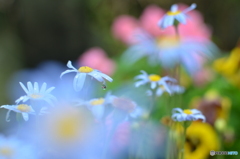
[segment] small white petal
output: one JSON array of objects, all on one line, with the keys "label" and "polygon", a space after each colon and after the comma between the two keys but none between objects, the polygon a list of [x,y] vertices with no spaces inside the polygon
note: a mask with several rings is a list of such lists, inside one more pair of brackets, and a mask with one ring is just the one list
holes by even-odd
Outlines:
[{"label": "small white petal", "polygon": [[28,113],[22,113],[22,116],[25,121],[28,121],[29,118]]},{"label": "small white petal", "polygon": [[43,83],[40,90],[40,93],[44,93],[46,89],[47,85],[46,83]]},{"label": "small white petal", "polygon": [[144,81],[138,81],[135,83],[135,87],[138,87],[145,84],[147,83]]},{"label": "small white petal", "polygon": [[27,82],[28,90],[29,90],[29,94],[27,95],[34,93],[33,86],[31,82]]},{"label": "small white petal", "polygon": [[100,73],[100,74],[102,77],[110,82],[114,81],[113,80],[111,77],[103,73]]},{"label": "small white petal", "polygon": [[180,108],[174,108],[172,111],[173,114],[177,112],[178,113],[183,113],[183,110]]},{"label": "small white petal", "polygon": [[99,121],[101,119],[104,113],[104,107],[105,109],[104,105],[97,105],[95,106],[91,106],[91,108],[90,108],[92,112],[96,119],[97,118]]},{"label": "small white petal", "polygon": [[155,89],[157,85],[157,83],[155,82],[151,82],[151,87],[150,85],[151,89]]},{"label": "small white petal", "polygon": [[164,93],[164,89],[160,87],[159,87],[156,92],[157,97],[158,96],[160,96]]},{"label": "small white petal", "polygon": [[10,122],[10,117],[9,119],[11,110],[8,110],[7,114],[6,115],[6,122]]},{"label": "small white petal", "polygon": [[196,8],[197,6],[194,2],[191,6],[181,12],[186,13]]},{"label": "small white petal", "polygon": [[181,13],[175,16],[175,17],[180,23],[185,24],[186,24],[186,16],[183,14]]},{"label": "small white petal", "polygon": [[77,73],[77,75],[75,76],[73,84],[74,86],[75,91],[80,91],[82,88],[85,82],[86,76],[88,74],[84,73]]},{"label": "small white petal", "polygon": [[172,5],[170,10],[172,11],[170,12],[174,12],[178,11],[178,7],[175,3],[174,5]]},{"label": "small white petal", "polygon": [[20,84],[22,88],[25,92],[27,95],[29,93],[28,89],[22,84],[24,83],[19,82],[19,84]]},{"label": "small white petal", "polygon": [[54,91],[55,87],[51,87],[47,89],[44,94],[49,94],[53,89]]},{"label": "small white petal", "polygon": [[72,72],[79,72],[76,70],[67,70],[63,72],[62,72],[60,76],[60,78],[65,74]]},{"label": "small white petal", "polygon": [[94,71],[90,73],[87,74],[93,77],[98,81],[102,83],[103,81],[104,83],[104,81],[103,77],[98,73],[100,72]]},{"label": "small white petal", "polygon": [[39,91],[39,87],[37,82],[34,82],[34,93],[38,93]]},{"label": "small white petal", "polygon": [[175,16],[167,16],[165,19],[164,24],[164,28],[166,28],[170,26],[173,26],[175,18]]},{"label": "small white petal", "polygon": [[26,98],[28,101],[29,97],[25,95],[26,96],[22,96],[15,101],[16,105],[17,104],[22,101],[26,101]]},{"label": "small white petal", "polygon": [[73,66],[71,61],[68,61],[67,66],[69,68],[71,68],[75,70],[76,72],[77,69]]}]

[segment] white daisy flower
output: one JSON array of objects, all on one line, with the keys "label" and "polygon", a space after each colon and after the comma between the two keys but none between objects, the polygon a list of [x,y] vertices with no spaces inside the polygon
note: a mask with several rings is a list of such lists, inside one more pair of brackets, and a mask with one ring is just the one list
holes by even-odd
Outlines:
[{"label": "white daisy flower", "polygon": [[72,72],[76,72],[77,73],[74,79],[73,85],[75,90],[78,91],[80,91],[82,88],[85,82],[87,75],[88,75],[94,78],[98,81],[102,83],[104,88],[106,87],[105,84],[105,80],[112,82],[113,80],[112,78],[105,74],[99,71],[94,69],[87,66],[83,66],[78,69],[78,70],[74,67],[73,66],[71,61],[68,61],[67,66],[69,68],[73,70],[67,70],[63,72],[60,76],[60,79],[64,74]]},{"label": "white daisy flower", "polygon": [[51,87],[47,89],[46,90],[47,84],[45,83],[44,82],[39,90],[39,86],[37,82],[34,82],[34,86],[31,82],[27,82],[27,88],[22,84],[24,83],[19,82],[22,88],[25,92],[27,95],[21,97],[15,101],[17,104],[22,101],[23,102],[25,102],[30,99],[31,100],[43,100],[50,104],[51,105],[53,105],[53,101],[54,101],[58,100],[51,94],[49,93],[56,87]]},{"label": "white daisy flower", "polygon": [[10,110],[7,113],[6,117],[6,121],[8,122],[10,121],[9,119],[10,111],[15,111],[13,112],[21,113],[24,120],[27,121],[28,121],[29,117],[28,115],[31,114],[35,114],[35,112],[31,106],[25,104],[22,104],[18,105],[4,105],[0,107],[0,108],[4,108]]},{"label": "white daisy flower", "polygon": [[180,108],[174,108],[172,111],[172,119],[175,121],[181,122],[184,121],[192,121],[199,120],[199,119],[203,121],[204,123],[206,120],[205,116],[201,113],[202,112],[196,109],[187,109],[183,110]]},{"label": "white daisy flower", "polygon": [[135,79],[140,79],[140,81],[137,81],[135,84],[136,87],[139,87],[140,85],[144,85],[148,83],[150,83],[150,85],[151,89],[155,89],[158,86],[162,86],[160,85],[164,86],[164,87],[169,94],[173,93],[172,92],[169,87],[169,84],[166,82],[177,83],[177,80],[173,78],[167,77],[169,76],[161,77],[158,75],[154,74],[148,75],[145,71],[141,70],[142,74],[135,77]]},{"label": "white daisy flower", "polygon": [[181,23],[184,24],[186,24],[186,20],[187,16],[186,13],[196,8],[196,4],[193,4],[189,7],[182,11],[180,11],[179,12],[178,7],[175,3],[173,6],[172,4],[170,11],[169,10],[158,23],[159,27],[161,27],[163,29],[168,28],[166,27],[172,26],[174,25],[174,21],[176,20]]}]

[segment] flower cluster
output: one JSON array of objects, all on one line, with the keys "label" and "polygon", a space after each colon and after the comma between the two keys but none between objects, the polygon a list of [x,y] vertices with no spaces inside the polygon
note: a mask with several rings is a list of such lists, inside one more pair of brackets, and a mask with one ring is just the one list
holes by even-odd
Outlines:
[{"label": "flower cluster", "polygon": [[[1,133],[11,134],[16,131],[15,135],[6,137],[0,133],[0,159],[36,159],[55,158],[88,159],[137,158],[141,159],[148,158],[178,158],[185,159],[196,158],[207,159],[211,150],[218,151],[226,143],[232,143],[234,139],[234,130],[228,123],[230,117],[231,105],[239,99],[231,100],[232,91],[240,91],[227,84],[224,78],[219,78],[212,70],[204,74],[204,69],[215,56],[218,49],[211,40],[211,32],[200,15],[195,9],[197,5],[193,3],[189,6],[181,4],[173,4],[168,12],[155,5],[151,5],[146,8],[138,20],[128,15],[123,15],[115,19],[112,26],[113,35],[118,39],[127,44],[127,49],[120,57],[120,61],[112,61],[106,54],[104,50],[98,47],[90,48],[75,61],[67,61],[66,66],[56,62],[45,63],[35,69],[22,71],[16,74],[10,84],[13,88],[11,95],[14,104],[5,104],[0,106],[1,110],[6,111],[6,120],[11,128]],[[232,52],[230,56],[218,59],[214,62],[213,66],[218,72],[237,83],[240,58],[239,54],[240,50],[237,46]],[[16,113],[16,122],[10,120],[12,111]],[[210,74],[213,81],[202,79]],[[200,87],[190,83],[191,79],[198,83]],[[145,61],[144,57],[148,57],[149,65]],[[14,83],[21,84],[16,87]],[[226,94],[220,96],[220,92]]]}]

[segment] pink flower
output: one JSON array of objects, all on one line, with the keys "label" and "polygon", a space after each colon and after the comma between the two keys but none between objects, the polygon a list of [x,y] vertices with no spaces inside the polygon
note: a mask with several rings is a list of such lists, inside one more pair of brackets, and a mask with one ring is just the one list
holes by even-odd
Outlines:
[{"label": "pink flower", "polygon": [[[179,23],[178,28],[178,33],[172,25],[162,30],[158,25],[159,20],[164,16],[166,11],[154,5],[150,5],[145,9],[140,17],[139,21],[134,18],[130,16],[121,16],[114,21],[112,29],[114,36],[121,40],[130,46],[123,56],[124,60],[131,64],[144,57],[148,57],[150,65],[157,64],[161,64],[164,68],[169,69],[173,68],[178,65],[182,65],[189,74],[193,75],[200,70],[204,62],[208,58],[212,58],[217,50],[217,48],[210,40],[211,32],[208,26],[205,25],[203,19],[201,15],[197,10],[193,10],[185,16],[188,16],[186,24]],[[180,11],[184,10],[189,7],[179,3],[178,8]],[[203,61],[200,59],[204,59]]]},{"label": "pink flower", "polygon": [[127,44],[131,44],[135,43],[135,40],[133,36],[134,32],[135,32],[140,28],[140,24],[139,26],[137,19],[134,18],[130,16],[124,15],[122,15],[115,19],[115,20],[112,27],[112,31],[115,37],[116,38]]},{"label": "pink flower", "polygon": [[84,66],[88,66],[98,70],[108,75],[112,75],[114,73],[116,65],[114,61],[108,58],[104,50],[98,47],[93,47],[88,50],[81,55],[78,60],[79,65]]},{"label": "pink flower", "polygon": [[[166,11],[162,9],[155,5],[150,5],[144,10],[142,16],[141,14],[139,22],[138,20],[137,20],[133,17],[125,15],[117,18],[116,19],[113,24],[112,28],[113,34],[114,36],[122,41],[127,44],[131,44],[136,41],[135,36],[138,31],[144,32],[144,31],[156,38],[163,36],[172,36],[176,34],[175,29],[173,26],[167,28],[163,30],[157,25],[158,21],[163,17]],[[178,27],[179,33],[181,38],[192,38],[196,39],[203,40],[209,39],[211,35],[211,31],[207,25],[205,25],[202,16],[198,11],[194,10],[188,13],[189,17],[189,18],[186,25],[182,24],[179,24],[179,29]],[[183,10],[187,8],[187,6],[183,4],[178,4],[179,10]]]}]

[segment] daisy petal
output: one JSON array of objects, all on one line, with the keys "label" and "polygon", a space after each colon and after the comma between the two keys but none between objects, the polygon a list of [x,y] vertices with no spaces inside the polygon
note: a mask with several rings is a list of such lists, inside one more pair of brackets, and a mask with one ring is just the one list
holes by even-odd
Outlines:
[{"label": "daisy petal", "polygon": [[39,91],[39,87],[37,82],[34,82],[34,93],[38,93]]},{"label": "daisy petal", "polygon": [[27,82],[27,86],[29,91],[29,95],[30,94],[34,93],[33,86],[31,82]]},{"label": "daisy petal", "polygon": [[47,85],[46,83],[43,83],[40,90],[40,93],[44,93],[46,89]]},{"label": "daisy petal", "polygon": [[72,72],[79,72],[76,70],[67,70],[63,72],[62,72],[60,76],[60,78],[65,74]]},{"label": "daisy petal", "polygon": [[175,3],[174,5],[172,5],[170,10],[172,11],[170,12],[174,12],[178,11],[178,7]]},{"label": "daisy petal", "polygon": [[29,118],[28,113],[22,113],[22,116],[25,121],[28,121]]},{"label": "daisy petal", "polygon": [[22,84],[24,83],[19,82],[19,84],[20,84],[22,88],[25,92],[27,95],[29,93],[28,89]]},{"label": "daisy petal", "polygon": [[80,91],[82,88],[85,82],[86,76],[88,74],[84,73],[77,73],[77,74],[74,79],[74,83],[73,83],[75,91]]},{"label": "daisy petal", "polygon": [[73,66],[71,61],[68,61],[67,66],[69,68],[71,68],[75,70],[76,72],[77,69]]},{"label": "daisy petal", "polygon": [[186,9],[182,11],[182,13],[186,13],[196,8],[197,6],[194,2],[191,6]]}]

